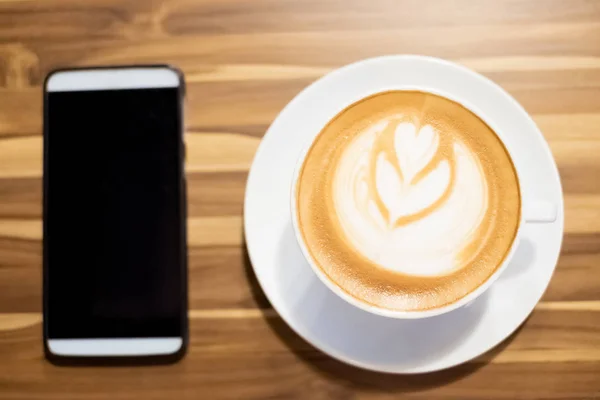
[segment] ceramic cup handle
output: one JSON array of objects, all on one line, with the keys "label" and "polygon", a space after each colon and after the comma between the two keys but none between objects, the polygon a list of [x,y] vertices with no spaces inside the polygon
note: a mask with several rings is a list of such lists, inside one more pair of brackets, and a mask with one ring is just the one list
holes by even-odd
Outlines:
[{"label": "ceramic cup handle", "polygon": [[554,222],[557,218],[557,214],[558,214],[556,205],[552,203],[544,201],[532,201],[530,202],[525,202],[523,209],[525,222],[530,223],[550,223]]}]

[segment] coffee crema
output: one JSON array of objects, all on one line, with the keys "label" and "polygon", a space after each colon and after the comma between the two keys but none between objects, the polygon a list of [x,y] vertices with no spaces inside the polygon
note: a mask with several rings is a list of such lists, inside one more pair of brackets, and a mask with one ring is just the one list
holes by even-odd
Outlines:
[{"label": "coffee crema", "polygon": [[399,90],[376,94],[351,105],[334,117],[315,139],[299,172],[296,194],[298,226],[312,260],[333,283],[360,301],[388,310],[419,311],[437,308],[457,301],[482,285],[502,263],[510,250],[519,225],[521,208],[518,181],[514,166],[503,144],[492,129],[476,115],[458,103],[432,93]]}]

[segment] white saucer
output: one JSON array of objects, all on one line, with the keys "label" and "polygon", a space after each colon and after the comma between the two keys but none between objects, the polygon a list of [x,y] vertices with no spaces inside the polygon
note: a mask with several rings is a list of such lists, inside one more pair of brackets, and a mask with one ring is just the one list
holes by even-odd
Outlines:
[{"label": "white saucer", "polygon": [[[247,183],[244,214],[245,233],[249,255],[259,282],[272,305],[293,330],[318,349],[344,362],[370,370],[393,373],[415,373],[436,371],[463,363],[488,351],[510,335],[530,314],[546,289],[557,263],[563,235],[563,197],[557,168],[547,144],[532,120],[520,105],[502,89],[487,79],[463,67],[438,59],[414,56],[388,56],[362,61],[332,72],[309,86],[290,102],[271,125],[256,154]],[[494,122],[494,126],[510,134],[514,159],[520,169],[523,195],[555,202],[559,211],[556,223],[526,225],[523,229],[523,237],[512,262],[495,284],[473,303],[444,315],[418,320],[399,320],[376,316],[356,308],[339,298],[323,285],[303,258],[292,229],[290,214],[290,190],[293,171],[300,153],[304,147],[336,113],[362,97],[392,88],[428,88],[458,100]]]}]

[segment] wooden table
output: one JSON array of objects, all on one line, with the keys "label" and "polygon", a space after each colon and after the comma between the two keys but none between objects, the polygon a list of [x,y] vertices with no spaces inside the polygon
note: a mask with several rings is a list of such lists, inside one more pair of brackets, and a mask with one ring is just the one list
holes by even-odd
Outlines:
[{"label": "wooden table", "polygon": [[[503,398],[600,399],[600,2],[592,0],[466,1],[368,0],[303,1],[297,0],[170,0],[166,1],[68,0],[0,0],[0,399],[119,399],[188,398],[192,399],[243,398],[362,399],[399,397],[497,399]],[[543,300],[522,328],[492,353],[460,367],[439,373],[409,377],[375,374],[346,366],[317,351],[294,334],[274,313],[258,286],[245,253],[241,228],[242,201],[247,172],[259,140],[280,109],[302,88],[331,69],[362,58],[391,53],[418,53],[447,58],[471,67],[501,84],[532,114],[551,145],[562,175],[566,205],[566,234],[558,268]],[[184,70],[188,84],[187,117],[191,342],[187,359],[173,366],[101,368],[63,368],[50,365],[43,359],[41,335],[41,84],[46,73],[57,66],[170,62]]]}]

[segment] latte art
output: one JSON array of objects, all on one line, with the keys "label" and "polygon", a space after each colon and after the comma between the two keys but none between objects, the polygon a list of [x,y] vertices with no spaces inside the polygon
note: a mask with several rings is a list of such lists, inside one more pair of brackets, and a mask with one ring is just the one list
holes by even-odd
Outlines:
[{"label": "latte art", "polygon": [[519,225],[521,208],[518,179],[510,157],[494,131],[477,116],[461,105],[443,97],[419,91],[392,91],[374,95],[349,106],[330,121],[314,141],[299,172],[296,190],[296,223],[311,260],[330,281],[355,298],[365,303],[390,310],[413,311],[432,309],[455,302],[481,286],[500,266],[510,250]]},{"label": "latte art", "polygon": [[487,210],[487,186],[486,179],[478,160],[460,140],[450,132],[440,132],[429,124],[421,127],[412,122],[403,120],[402,114],[387,118],[357,134],[341,156],[333,180],[333,200],[339,221],[348,239],[359,252],[372,261],[393,271],[414,275],[440,275],[452,272],[464,264],[460,253],[469,245]]}]

